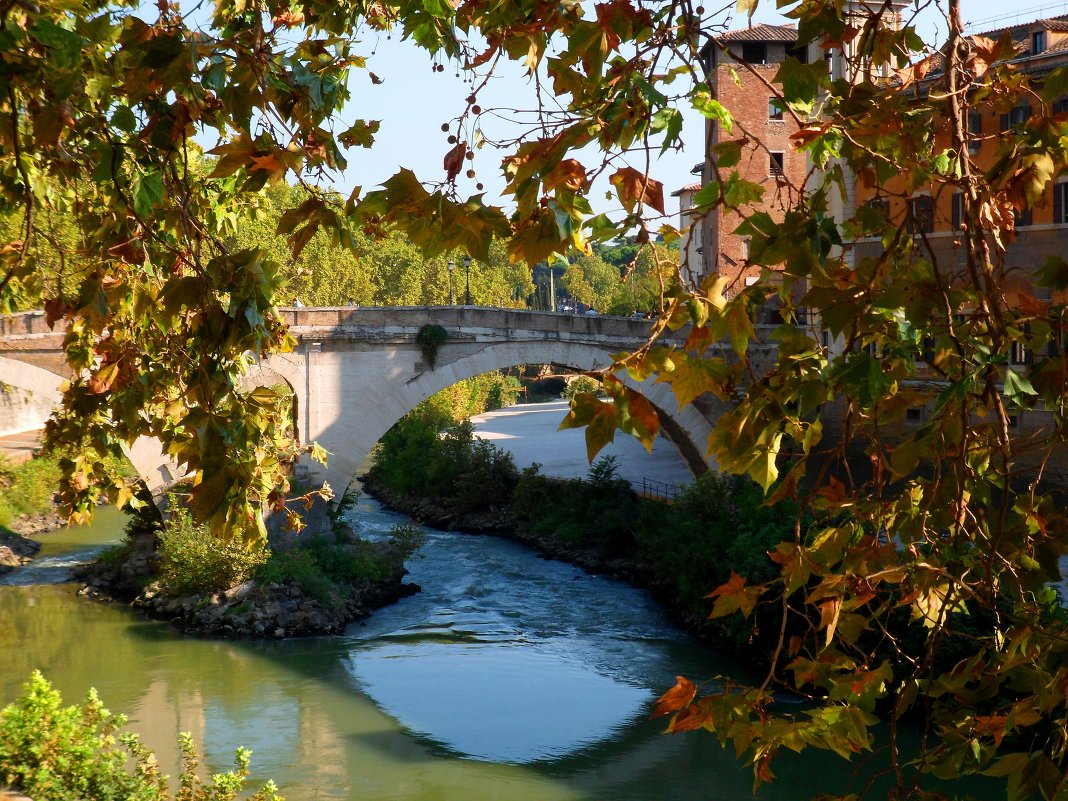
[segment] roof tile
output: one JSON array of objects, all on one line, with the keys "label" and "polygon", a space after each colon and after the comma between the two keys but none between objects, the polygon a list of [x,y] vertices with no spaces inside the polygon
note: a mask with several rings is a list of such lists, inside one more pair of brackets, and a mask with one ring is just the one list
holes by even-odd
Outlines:
[{"label": "roof tile", "polygon": [[793,42],[797,40],[797,27],[762,24],[756,26],[727,32],[715,37],[718,41],[727,42]]}]

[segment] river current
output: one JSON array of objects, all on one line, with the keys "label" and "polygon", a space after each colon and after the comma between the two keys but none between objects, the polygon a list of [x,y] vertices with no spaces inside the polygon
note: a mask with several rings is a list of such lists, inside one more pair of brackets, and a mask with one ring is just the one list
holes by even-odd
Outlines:
[{"label": "river current", "polygon": [[[122,516],[109,508],[88,528],[42,535],[47,547],[37,565],[0,579],[0,707],[16,697],[32,669],[39,668],[72,704],[95,686],[107,707],[129,714],[130,725],[159,756],[166,771],[175,773],[177,733],[191,731],[213,769],[228,768],[236,745],[252,748],[254,780],[274,778],[289,801],[400,799],[407,801],[726,800],[752,798],[752,775],[706,733],[663,735],[663,722],[649,719],[653,701],[681,674],[699,680],[738,670],[674,627],[644,593],[491,537],[428,530],[428,541],[409,565],[410,577],[423,591],[350,626],[344,635],[279,641],[221,641],[183,636],[165,624],[143,620],[124,606],[85,601],[66,580],[70,563],[121,535]],[[792,799],[845,786],[853,766],[832,756],[813,754],[776,763],[779,781],[757,794],[762,799]],[[364,498],[351,516],[362,536],[383,537],[405,519]]]}]

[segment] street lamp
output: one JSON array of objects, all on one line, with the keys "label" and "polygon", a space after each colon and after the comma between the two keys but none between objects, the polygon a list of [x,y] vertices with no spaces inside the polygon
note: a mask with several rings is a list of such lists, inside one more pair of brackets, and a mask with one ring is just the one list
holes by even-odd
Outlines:
[{"label": "street lamp", "polygon": [[453,259],[448,259],[447,265],[449,280],[449,305],[455,305],[453,286],[453,272],[455,267],[455,263]]},{"label": "street lamp", "polygon": [[465,305],[470,306],[471,304],[470,281],[470,268],[472,260],[469,255],[465,255],[463,258],[465,268],[466,280]]}]

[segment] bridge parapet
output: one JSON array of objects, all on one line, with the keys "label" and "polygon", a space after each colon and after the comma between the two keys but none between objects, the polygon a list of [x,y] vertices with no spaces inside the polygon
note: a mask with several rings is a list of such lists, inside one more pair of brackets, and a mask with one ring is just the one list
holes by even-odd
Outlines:
[{"label": "bridge parapet", "polygon": [[645,341],[650,331],[649,320],[599,315],[577,315],[504,308],[464,306],[423,307],[342,307],[283,309],[281,315],[295,335],[302,340],[375,341],[411,341],[423,326],[430,324],[440,325],[447,330],[454,341],[488,341],[553,340],[596,343],[616,343],[621,347],[634,347]]}]

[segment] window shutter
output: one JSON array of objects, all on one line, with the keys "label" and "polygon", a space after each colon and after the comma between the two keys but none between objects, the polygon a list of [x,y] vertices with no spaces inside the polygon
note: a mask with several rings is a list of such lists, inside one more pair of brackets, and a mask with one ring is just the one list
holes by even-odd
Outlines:
[{"label": "window shutter", "polygon": [[999,130],[1003,132],[1008,130],[1010,126],[1010,121],[1009,114],[1000,114],[1000,126]]},{"label": "window shutter", "polygon": [[952,197],[952,217],[951,226],[954,231],[959,230],[962,220],[962,209],[963,197],[962,193],[955,193]]},{"label": "window shutter", "polygon": [[1053,217],[1054,223],[1061,223],[1064,219],[1063,196],[1062,188],[1064,184],[1058,183],[1053,185]]}]

